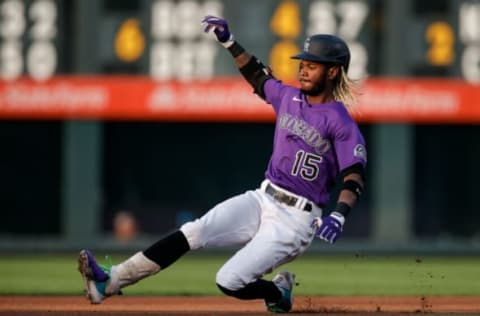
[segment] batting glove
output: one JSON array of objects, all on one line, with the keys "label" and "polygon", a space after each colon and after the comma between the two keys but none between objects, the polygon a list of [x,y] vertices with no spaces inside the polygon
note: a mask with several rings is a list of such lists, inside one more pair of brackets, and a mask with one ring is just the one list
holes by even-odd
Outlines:
[{"label": "batting glove", "polygon": [[340,236],[343,231],[343,226],[345,222],[345,219],[343,215],[337,212],[333,212],[328,216],[317,220],[318,226],[316,233],[316,237],[317,237],[331,244],[335,243]]},{"label": "batting glove", "polygon": [[230,47],[234,42],[234,37],[229,30],[228,24],[226,20],[218,17],[207,15],[202,21],[202,25],[205,33],[209,33],[213,30],[217,40],[226,48]]}]

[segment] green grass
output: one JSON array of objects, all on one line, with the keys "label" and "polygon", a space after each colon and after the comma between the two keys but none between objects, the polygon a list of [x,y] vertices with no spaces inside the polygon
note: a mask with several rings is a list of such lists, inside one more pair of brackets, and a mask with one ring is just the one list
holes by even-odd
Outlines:
[{"label": "green grass", "polygon": [[[311,255],[300,258],[281,268],[291,270],[297,274],[297,280],[301,285],[295,289],[296,295],[480,295],[480,257],[423,257],[419,260],[413,256],[400,257],[394,256],[332,256]],[[7,255],[0,256],[0,295],[15,294],[43,295],[48,294],[63,295],[82,294],[83,285],[80,275],[77,271],[76,254],[58,255],[19,256]],[[225,255],[198,254],[188,255],[167,269],[128,288],[124,292],[129,295],[221,295],[215,284],[215,273],[229,257]],[[117,255],[111,258],[115,264],[128,257]]]}]

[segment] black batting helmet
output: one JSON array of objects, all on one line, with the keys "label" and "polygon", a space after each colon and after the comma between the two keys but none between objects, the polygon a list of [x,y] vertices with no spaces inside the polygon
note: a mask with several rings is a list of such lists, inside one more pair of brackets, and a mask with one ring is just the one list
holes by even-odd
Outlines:
[{"label": "black batting helmet", "polygon": [[344,66],[345,71],[348,71],[350,60],[350,52],[348,46],[343,40],[336,36],[327,34],[316,34],[318,35],[313,35],[307,38],[304,43],[304,48],[302,52],[290,58],[299,59],[321,63],[330,63]]}]

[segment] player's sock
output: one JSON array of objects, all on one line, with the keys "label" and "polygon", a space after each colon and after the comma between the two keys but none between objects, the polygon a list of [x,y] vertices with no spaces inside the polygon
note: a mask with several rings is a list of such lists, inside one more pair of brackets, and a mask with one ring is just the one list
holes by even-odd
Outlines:
[{"label": "player's sock", "polygon": [[117,265],[113,265],[110,270],[110,280],[105,291],[107,295],[117,294],[122,287],[133,284],[146,277],[155,274],[160,271],[160,266],[156,263],[145,256],[142,252],[138,252],[127,260]]},{"label": "player's sock", "polygon": [[159,265],[163,269],[167,268],[170,265],[177,260],[183,255],[190,250],[189,244],[184,234],[179,230],[178,230],[155,243],[143,252],[145,256]]},{"label": "player's sock", "polygon": [[184,254],[190,249],[189,245],[185,237],[181,231],[177,231],[155,243],[143,252],[139,252],[122,263],[111,267],[111,279],[106,290],[107,293],[117,293],[121,288],[135,283],[144,278],[157,273],[162,269],[164,269],[170,265]]},{"label": "player's sock", "polygon": [[246,300],[255,299],[264,299],[268,302],[277,302],[282,298],[282,294],[276,285],[271,281],[260,279],[247,285],[243,288],[238,290],[230,290],[225,288],[218,284],[217,285],[221,291],[227,295]]}]

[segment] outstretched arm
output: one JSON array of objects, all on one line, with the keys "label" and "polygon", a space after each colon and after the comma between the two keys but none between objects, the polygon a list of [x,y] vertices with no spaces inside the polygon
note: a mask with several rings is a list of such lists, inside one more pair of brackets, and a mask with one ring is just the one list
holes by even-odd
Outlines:
[{"label": "outstretched arm", "polygon": [[233,35],[230,31],[226,20],[221,18],[208,15],[201,21],[204,28],[204,32],[208,33],[213,32],[216,38],[223,46],[229,50],[233,57],[236,65],[239,69],[241,73],[254,89],[254,92],[265,99],[265,95],[263,89],[263,85],[268,79],[273,78],[270,70],[266,67],[256,58],[248,53],[235,39]]}]

